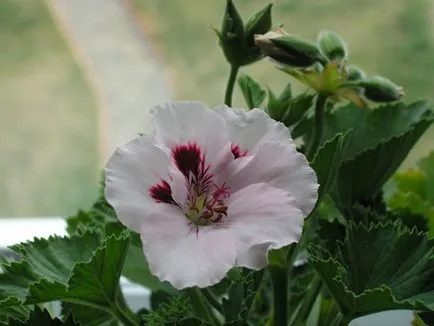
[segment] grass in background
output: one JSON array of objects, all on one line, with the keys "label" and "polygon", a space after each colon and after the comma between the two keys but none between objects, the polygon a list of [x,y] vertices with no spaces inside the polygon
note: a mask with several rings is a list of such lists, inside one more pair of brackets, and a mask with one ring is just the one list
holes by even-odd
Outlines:
[{"label": "grass in background", "polygon": [[0,99],[0,216],[25,216],[69,214],[76,211],[78,207],[89,205],[96,196],[99,176],[99,152],[98,145],[97,112],[92,96],[81,73],[64,41],[59,34],[43,0],[0,0],[0,7]]},{"label": "grass in background", "polygon": [[[433,40],[428,37],[432,32],[429,23],[430,6],[434,6],[427,0],[300,0],[276,0],[274,6],[274,25],[284,24],[286,31],[314,40],[321,29],[330,29],[339,33],[346,41],[350,50],[350,63],[358,65],[369,74],[383,74],[404,87],[409,95],[407,101],[424,97],[434,100],[434,95],[431,88],[434,83],[434,55]],[[143,13],[151,35],[161,48],[167,62],[172,70],[180,99],[196,99],[204,101],[211,105],[220,104],[223,100],[223,94],[228,72],[228,66],[217,43],[212,26],[220,28],[225,1],[221,0],[198,1],[194,0],[134,0],[138,11]],[[288,80],[286,75],[275,70],[269,62],[263,61],[241,69],[269,86],[274,90],[280,91]],[[266,0],[234,0],[245,19],[268,3]],[[407,162],[412,163],[417,155],[423,155],[433,148],[434,130],[430,130]],[[234,104],[245,106],[237,89]]]}]

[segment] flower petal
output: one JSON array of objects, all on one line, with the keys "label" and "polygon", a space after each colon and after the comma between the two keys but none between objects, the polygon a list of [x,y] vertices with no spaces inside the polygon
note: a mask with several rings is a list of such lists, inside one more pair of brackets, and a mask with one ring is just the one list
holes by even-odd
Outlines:
[{"label": "flower petal", "polygon": [[120,221],[126,226],[134,231],[138,232],[145,216],[153,209],[156,203],[154,199],[149,195],[149,190],[153,185],[157,185],[161,182],[162,178],[166,178],[168,174],[169,158],[162,150],[155,146],[154,140],[152,136],[141,136],[118,148],[109,159],[105,168],[105,195],[107,200],[114,208]]},{"label": "flower petal", "polygon": [[264,243],[255,245],[244,251],[238,254],[236,262],[236,267],[245,267],[250,269],[259,270],[267,266],[268,262],[267,255],[271,245],[270,243]]},{"label": "flower petal", "polygon": [[228,217],[225,222],[225,226],[233,231],[237,241],[238,254],[237,261],[237,266],[244,266],[257,269],[265,266],[266,262],[266,254],[269,249],[276,249],[298,241],[301,235],[304,221],[304,216],[294,199],[287,191],[272,187],[264,183],[256,183],[248,186],[232,194],[228,203]]},{"label": "flower petal", "polygon": [[237,252],[234,238],[230,230],[212,226],[200,227],[196,233],[196,227],[192,226],[177,206],[165,204],[158,204],[154,212],[146,217],[140,232],[144,250],[151,272],[161,280],[170,282],[175,288],[180,289],[193,286],[206,287],[216,283],[223,279],[227,272],[234,266]]},{"label": "flower petal", "polygon": [[224,173],[219,176],[222,180],[227,180],[227,184],[233,191],[237,191],[251,184],[258,183],[266,183],[273,187],[282,189],[290,193],[294,198],[297,205],[306,217],[311,212],[316,203],[318,195],[318,187],[317,178],[313,169],[309,166],[305,156],[297,152],[295,144],[291,142],[268,142],[263,144],[257,150],[256,155],[239,158],[230,163]]},{"label": "flower petal", "polygon": [[252,153],[265,142],[276,141],[282,141],[292,143],[292,139],[288,130],[283,124],[272,119],[264,112],[258,109],[253,109],[249,111],[246,111],[242,109],[230,108],[226,106],[223,106],[216,108],[216,112],[223,118],[226,124],[231,142],[236,145],[239,146],[241,151],[247,151],[248,154]]},{"label": "flower petal", "polygon": [[229,140],[223,119],[215,112],[199,102],[187,101],[173,102],[152,108],[151,111],[156,124],[156,137],[158,142],[163,144],[170,150],[176,146],[189,143],[198,145],[205,155],[205,159],[208,164],[213,163],[218,156],[221,155],[221,150],[229,146]]}]

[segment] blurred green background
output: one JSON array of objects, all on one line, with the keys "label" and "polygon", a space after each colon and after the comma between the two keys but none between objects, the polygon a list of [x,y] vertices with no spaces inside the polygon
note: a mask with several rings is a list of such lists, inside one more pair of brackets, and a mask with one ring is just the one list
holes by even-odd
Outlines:
[{"label": "blurred green background", "polygon": [[[78,207],[89,205],[95,198],[102,166],[100,122],[94,92],[86,81],[85,74],[74,59],[71,46],[66,43],[47,7],[48,2],[41,0],[0,0],[0,147],[1,151],[0,170],[0,216],[71,215]],[[434,1],[426,0],[277,0],[274,7],[274,25],[284,24],[286,31],[314,40],[321,28],[337,31],[347,42],[350,52],[350,62],[359,66],[371,75],[376,74],[384,75],[405,88],[408,100],[423,98],[434,100],[434,95],[431,89],[434,82]],[[218,46],[212,27],[220,27],[221,17],[225,4],[225,0],[169,0],[124,0],[132,5],[127,10],[133,10],[141,25],[170,72],[177,98],[202,100],[210,105],[222,103],[228,68]],[[275,70],[269,62],[262,61],[242,70],[251,75],[279,93],[288,80],[287,76]],[[434,147],[434,130],[430,129],[405,164],[410,164]],[[262,0],[237,0],[236,3],[245,19],[269,2]],[[235,95],[235,104],[243,105],[238,89]]]},{"label": "blurred green background", "polygon": [[52,18],[44,0],[0,0],[0,147],[0,216],[34,216],[67,214],[75,211],[79,205],[89,205],[93,200],[98,188],[99,171],[100,167],[97,110],[92,94],[80,70]]}]

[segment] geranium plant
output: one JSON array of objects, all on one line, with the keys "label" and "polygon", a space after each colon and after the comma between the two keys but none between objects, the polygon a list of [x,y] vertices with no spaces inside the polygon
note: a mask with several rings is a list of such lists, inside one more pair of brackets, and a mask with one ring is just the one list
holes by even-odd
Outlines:
[{"label": "geranium plant", "polygon": [[[406,104],[403,89],[384,77],[366,76],[361,69],[349,64],[346,45],[339,35],[330,31],[321,31],[315,43],[272,27],[271,4],[244,22],[234,3],[230,0],[226,4],[222,28],[216,32],[230,71],[223,105],[214,109],[193,101],[164,103],[151,109],[155,129],[148,134],[141,134],[115,151],[106,164],[100,197],[91,208],[67,219],[69,237],[52,237],[19,244],[12,247],[18,259],[3,262],[0,278],[0,323],[12,325],[231,325],[303,326],[346,326],[355,318],[381,311],[403,309],[414,311],[416,325],[432,325],[434,317],[434,190],[434,153],[422,159],[416,169],[397,172],[403,160],[434,120],[433,110],[424,100]],[[239,74],[242,67],[267,58],[276,73],[287,73],[289,83],[279,96],[249,76]],[[127,304],[120,283],[121,275],[151,290],[150,305],[133,312]],[[246,101],[246,109],[232,107],[232,95],[237,82]],[[293,96],[290,83],[295,79],[309,87],[304,93]],[[45,303],[61,301],[62,315],[51,316]]]}]

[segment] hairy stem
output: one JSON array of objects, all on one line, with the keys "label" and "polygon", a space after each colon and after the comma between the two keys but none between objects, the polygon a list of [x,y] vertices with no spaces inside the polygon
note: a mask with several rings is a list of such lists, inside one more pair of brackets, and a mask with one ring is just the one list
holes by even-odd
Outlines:
[{"label": "hairy stem", "polygon": [[193,306],[194,311],[197,315],[197,316],[206,321],[212,325],[220,325],[220,323],[216,317],[213,313],[211,307],[207,303],[203,295],[199,289],[195,287],[191,288],[185,289],[185,292],[189,298],[192,306]]},{"label": "hairy stem", "polygon": [[288,269],[285,267],[273,265],[270,265],[269,269],[271,276],[272,280],[273,292],[273,299],[272,326],[287,326],[288,318],[288,313],[287,309],[288,305]]},{"label": "hairy stem", "polygon": [[311,143],[307,151],[307,160],[312,161],[317,151],[322,139],[323,133],[324,113],[325,105],[327,101],[328,96],[324,94],[318,93],[315,104],[315,115],[314,126],[312,132],[312,138]]},{"label": "hairy stem", "polygon": [[136,326],[140,325],[138,320],[136,316],[129,309],[121,309],[118,304],[111,306],[111,310],[113,315],[122,325],[129,326]]},{"label": "hairy stem", "polygon": [[297,313],[291,325],[296,326],[300,326],[305,325],[306,321],[309,316],[316,301],[319,293],[323,284],[321,278],[317,275],[315,275],[300,308]]},{"label": "hairy stem", "polygon": [[223,309],[220,303],[211,291],[212,290],[206,289],[204,289],[201,291],[203,295],[207,300],[213,307],[215,309],[220,313],[223,314]]},{"label": "hairy stem", "polygon": [[236,78],[238,73],[239,67],[235,65],[231,65],[230,73],[227,84],[225,94],[225,103],[227,106],[231,106],[232,104],[233,91],[234,89]]}]

